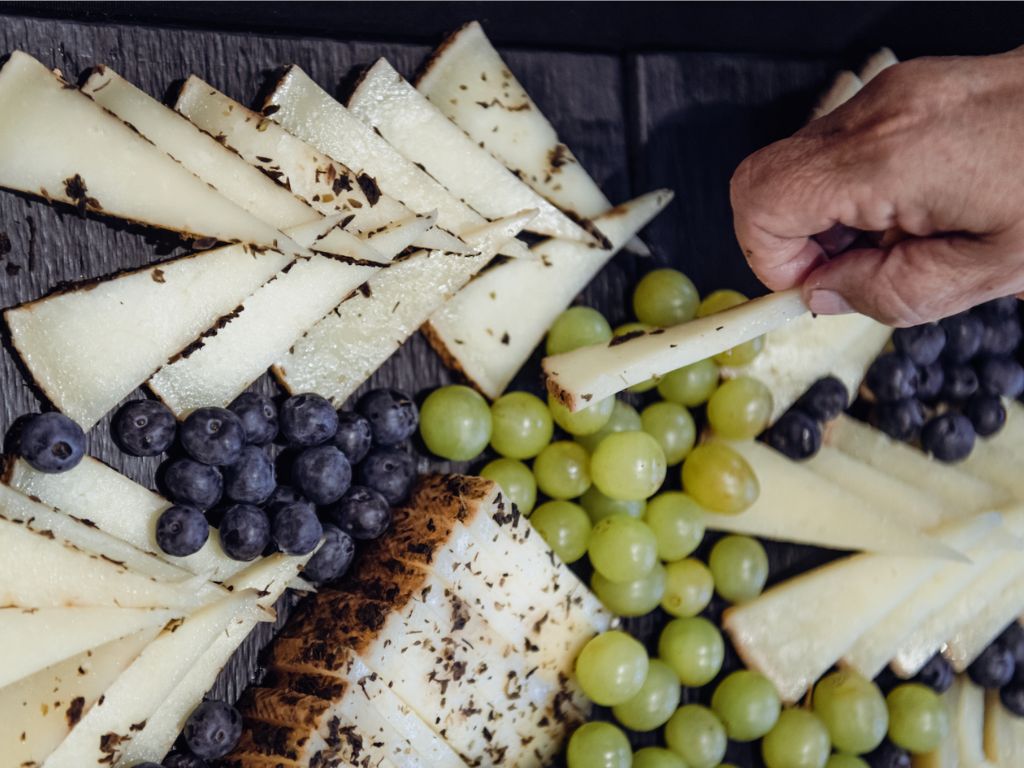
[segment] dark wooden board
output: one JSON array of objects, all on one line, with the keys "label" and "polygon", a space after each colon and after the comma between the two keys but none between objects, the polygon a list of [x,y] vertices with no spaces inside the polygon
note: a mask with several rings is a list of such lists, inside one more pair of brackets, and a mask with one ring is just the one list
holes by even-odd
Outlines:
[{"label": "dark wooden board", "polygon": [[[621,55],[507,48],[503,53],[521,81],[614,202],[662,185],[676,189],[677,200],[645,233],[656,255],[650,260],[621,255],[585,290],[580,300],[604,311],[614,325],[630,319],[629,292],[637,277],[652,267],[670,264],[689,273],[703,291],[729,285],[752,293],[761,290],[741,259],[732,235],[727,183],[734,167],[746,153],[799,127],[834,69],[835,61],[686,53]],[[412,75],[430,50],[424,46],[97,24],[0,16],[0,54],[20,47],[74,79],[90,66],[105,63],[155,96],[167,95],[175,82],[194,72],[244,103],[251,103],[275,67],[297,62],[327,89],[344,97],[355,72],[385,55],[406,75]],[[174,236],[88,217],[23,196],[0,192],[0,229],[10,241],[10,250],[0,255],[0,308],[40,297],[61,282],[94,277],[159,260],[185,251]],[[365,386],[388,385],[418,393],[453,379],[419,336],[412,338]],[[5,341],[0,358],[0,428],[4,433],[18,415],[41,408]],[[89,433],[89,452],[151,487],[158,461],[126,458],[110,441],[106,419]],[[257,650],[274,631],[265,624],[220,678],[215,694],[233,699],[258,671]],[[771,549],[774,576],[818,555],[806,549],[776,547]],[[536,356],[517,379],[516,387],[541,390]],[[653,642],[657,617],[632,622],[632,629]],[[757,764],[748,749],[729,753],[736,765]],[[266,376],[254,386],[261,391],[276,392],[275,384]],[[467,468],[434,463],[435,469]]]}]

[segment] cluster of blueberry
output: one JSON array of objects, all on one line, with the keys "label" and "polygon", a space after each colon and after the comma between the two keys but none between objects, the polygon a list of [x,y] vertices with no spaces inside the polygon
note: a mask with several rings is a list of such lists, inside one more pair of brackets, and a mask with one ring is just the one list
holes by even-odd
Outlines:
[{"label": "cluster of blueberry", "polygon": [[968,668],[968,674],[974,683],[983,688],[999,690],[1000,699],[1007,710],[1019,717],[1024,717],[1024,627],[1015,621],[991,644],[979,656]]},{"label": "cluster of blueberry", "polygon": [[845,410],[849,402],[849,393],[844,383],[835,377],[830,376],[817,380],[792,407],[784,413],[764,435],[765,441],[779,452],[794,460],[801,460],[809,458],[818,452],[822,443],[823,425],[836,417]]},{"label": "cluster of blueberry", "polygon": [[875,400],[869,418],[875,426],[895,439],[908,442],[919,441],[923,449],[943,461],[959,461],[971,453],[977,436],[989,436],[999,431],[1005,423],[1006,412],[1001,398],[1018,398],[1024,391],[1024,369],[1015,357],[1023,335],[1015,297],[1008,297],[983,304],[969,311],[932,323],[896,330],[893,335],[894,351],[879,356],[868,370],[865,384]]}]

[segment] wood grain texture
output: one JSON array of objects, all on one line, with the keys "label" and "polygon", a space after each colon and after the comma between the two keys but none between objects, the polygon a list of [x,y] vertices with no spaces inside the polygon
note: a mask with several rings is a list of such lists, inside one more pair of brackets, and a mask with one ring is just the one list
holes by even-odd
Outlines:
[{"label": "wood grain texture", "polygon": [[[676,189],[677,200],[644,234],[656,255],[650,261],[624,255],[613,261],[584,292],[579,300],[603,310],[614,325],[630,320],[629,292],[637,277],[653,267],[670,264],[688,272],[703,291],[729,285],[755,294],[760,289],[743,262],[732,235],[727,183],[733,168],[746,153],[799,127],[832,71],[832,62],[705,54],[649,54],[628,56],[517,49],[502,51],[520,80],[614,203],[661,185]],[[292,38],[133,26],[100,25],[0,16],[0,53],[22,48],[74,80],[91,65],[107,64],[151,94],[162,97],[173,92],[172,85],[193,71],[242,103],[252,104],[270,74],[282,64],[297,63],[330,92],[344,96],[357,71],[384,55],[407,77],[421,64],[430,49],[417,45]],[[175,236],[89,217],[22,196],[0,192],[0,230],[9,240],[9,251],[0,237],[0,308],[43,296],[61,282],[85,279],[154,262],[185,251]],[[392,386],[416,393],[453,380],[423,339],[416,335],[365,386]],[[5,338],[0,360],[0,430],[6,431],[17,416],[42,407],[24,378]],[[221,676],[213,694],[233,700],[258,673],[257,653],[275,629],[263,624]],[[89,452],[152,488],[158,461],[127,458],[110,441],[108,417],[89,433]],[[773,578],[823,554],[806,548],[771,547]],[[513,386],[541,392],[536,354]],[[630,622],[635,631],[656,646],[656,629],[664,616]],[[735,745],[729,756],[738,766],[756,765],[752,751]],[[478,468],[422,461],[420,467],[446,470]],[[266,375],[254,387],[278,395],[275,384]],[[282,600],[278,625],[287,616],[293,597]],[[637,744],[653,742],[653,735],[638,735]]]}]

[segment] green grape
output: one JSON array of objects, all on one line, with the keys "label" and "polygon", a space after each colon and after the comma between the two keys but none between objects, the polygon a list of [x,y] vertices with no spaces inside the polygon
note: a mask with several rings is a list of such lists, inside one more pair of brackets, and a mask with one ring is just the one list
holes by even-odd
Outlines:
[{"label": "green grape", "polygon": [[750,537],[737,535],[730,535],[721,539],[713,546],[708,559],[708,565],[713,576],[716,589],[720,596],[733,603],[741,603],[752,599],[761,593],[767,580],[769,564],[766,552],[760,542]]},{"label": "green grape", "polygon": [[593,454],[590,467],[595,484],[602,493],[612,498],[622,500],[643,500],[653,495],[665,480],[666,470],[665,455],[657,441],[645,432],[639,431],[611,433],[599,443]]},{"label": "green grape", "polygon": [[899,685],[889,693],[886,699],[889,715],[888,736],[895,744],[914,754],[930,752],[937,748],[947,734],[950,726],[947,712],[939,695],[926,686],[915,683]]},{"label": "green grape", "polygon": [[710,398],[707,405],[707,417],[712,430],[721,437],[730,440],[745,440],[754,438],[767,427],[772,412],[773,402],[771,391],[760,381],[750,377],[742,376],[722,383]]},{"label": "green grape", "polygon": [[633,731],[644,732],[652,731],[664,725],[678,708],[681,696],[681,687],[677,677],[672,668],[659,659],[651,659],[644,683],[639,692],[627,701],[613,707],[613,714],[620,723]]},{"label": "green grape", "polygon": [[708,708],[700,705],[688,704],[678,709],[665,726],[664,734],[667,745],[674,752],[681,756],[689,768],[715,768],[725,756],[727,745],[726,731],[718,717]]},{"label": "green grape", "polygon": [[527,459],[535,457],[551,440],[553,433],[553,423],[550,411],[541,399],[529,392],[510,392],[498,398],[491,406],[492,424],[493,422],[491,444],[495,451],[502,456],[515,459]]},{"label": "green grape", "polygon": [[830,756],[824,768],[870,768],[867,762],[856,756],[848,754],[839,754],[838,753]]},{"label": "green grape", "polygon": [[548,398],[548,407],[555,422],[564,430],[573,436],[594,434],[603,428],[609,420],[612,414],[615,402],[614,395],[590,404],[578,411],[572,412],[549,393]]},{"label": "green grape", "polygon": [[720,632],[716,625],[703,617],[676,618],[666,624],[659,637],[658,653],[661,658],[672,667],[682,684],[689,687],[699,687],[705,685],[715,678],[721,670],[724,658],[724,641]]},{"label": "green grape", "polygon": [[585,695],[596,704],[611,707],[628,701],[642,689],[649,667],[649,658],[642,644],[625,632],[614,630],[597,635],[586,644],[576,660],[576,673],[578,681]]},{"label": "green grape", "polygon": [[690,555],[700,544],[705,534],[704,511],[692,498],[683,492],[669,491],[654,496],[647,502],[644,520],[655,534],[658,544],[658,555],[661,560],[668,562],[674,562]]},{"label": "green grape", "polygon": [[762,744],[762,754],[767,768],[825,768],[831,749],[828,730],[815,714],[804,709],[794,708],[783,711],[774,727],[764,738]]},{"label": "green grape", "polygon": [[611,327],[602,314],[594,308],[583,306],[576,306],[568,309],[557,317],[548,332],[546,347],[546,352],[549,356],[571,351],[578,348],[609,341],[612,337]]},{"label": "green grape", "polygon": [[562,500],[554,500],[543,504],[535,510],[530,518],[531,523],[548,545],[564,563],[570,564],[581,558],[586,552],[591,530],[590,520],[585,510],[577,504]]},{"label": "green grape", "polygon": [[569,740],[566,757],[568,768],[630,768],[632,763],[632,752],[628,739],[621,729],[610,723],[596,721],[586,723],[576,729]]},{"label": "green grape", "polygon": [[589,435],[579,435],[574,438],[592,454],[601,440],[609,434],[616,432],[633,431],[642,431],[642,422],[639,414],[634,407],[621,400],[616,399],[613,408],[611,416],[604,426],[596,432]]},{"label": "green grape", "polygon": [[638,282],[633,295],[633,306],[635,315],[640,321],[659,327],[664,327],[683,323],[692,319],[696,312],[699,301],[699,295],[692,281],[685,274],[673,269],[657,269],[647,274]]},{"label": "green grape", "polygon": [[632,768],[688,768],[682,757],[667,749],[659,747],[644,747],[633,754]]},{"label": "green grape", "polygon": [[731,739],[744,742],[760,738],[770,731],[778,719],[781,709],[780,699],[773,685],[763,675],[747,670],[739,670],[728,675],[717,687],[713,694],[711,705],[715,713],[721,718]]},{"label": "green grape", "polygon": [[657,562],[657,543],[653,533],[647,525],[640,520],[622,515],[617,515],[602,520],[593,527],[588,550],[591,563],[597,571],[610,581],[620,583],[641,579],[649,575]]},{"label": "green grape", "polygon": [[[640,322],[632,322],[621,325],[614,329],[613,338],[617,338],[640,331],[645,332],[655,329],[652,325]],[[626,389],[627,392],[634,393],[644,393],[654,389],[657,385],[660,377],[652,377],[652,378],[631,386]]]},{"label": "green grape", "polygon": [[[751,362],[762,350],[764,346],[764,337],[760,336],[715,356],[714,361],[723,366],[740,366]],[[700,304],[697,311],[697,316],[702,317],[734,307],[744,303],[748,300],[746,296],[734,290],[718,290],[708,295]]]},{"label": "green grape", "polygon": [[501,487],[503,494],[509,498],[518,508],[520,513],[529,516],[536,502],[537,488],[535,479],[531,469],[521,462],[514,459],[501,458],[489,462],[480,472],[480,476],[495,482]]},{"label": "green grape", "polygon": [[833,744],[837,750],[855,754],[864,754],[872,751],[882,742],[889,727],[889,716],[885,699],[876,684],[852,670],[843,670],[826,675],[816,685],[813,692],[813,708],[828,729]]},{"label": "green grape", "polygon": [[491,411],[483,397],[473,389],[462,385],[452,385],[438,388],[426,398],[420,410],[420,432],[426,446],[432,453],[442,458],[454,461],[468,461],[478,456],[490,442],[492,427]]},{"label": "green grape", "polygon": [[753,470],[743,457],[730,447],[722,443],[712,442],[695,447],[684,461],[682,468],[682,481],[684,490],[699,504],[710,511],[725,514],[737,514],[749,508],[756,500],[760,492],[758,480]]},{"label": "green grape", "polygon": [[591,587],[604,606],[617,616],[632,617],[646,615],[659,606],[665,591],[666,573],[663,565],[656,563],[650,573],[643,578],[632,581],[618,583],[610,581],[595,569],[591,577]]},{"label": "green grape", "polygon": [[714,591],[714,581],[710,571],[701,561],[691,558],[666,564],[666,588],[661,604],[665,611],[674,617],[689,617],[697,615],[709,604]]},{"label": "green grape", "polygon": [[695,445],[697,435],[695,422],[686,407],[665,401],[651,404],[641,412],[643,431],[655,438],[661,447],[665,456],[667,465],[672,466],[681,462]]},{"label": "green grape", "polygon": [[658,392],[664,399],[692,408],[703,404],[708,401],[719,385],[719,366],[709,358],[675,370],[662,377],[658,384]]},{"label": "green grape", "polygon": [[647,507],[647,502],[643,500],[617,500],[606,496],[592,485],[580,499],[580,503],[588,513],[593,524],[597,523],[605,518],[620,514],[635,518],[643,518]]},{"label": "green grape", "polygon": [[571,441],[557,441],[548,445],[539,453],[534,462],[533,470],[539,490],[553,499],[570,499],[580,497],[591,485],[590,458],[583,447]]}]

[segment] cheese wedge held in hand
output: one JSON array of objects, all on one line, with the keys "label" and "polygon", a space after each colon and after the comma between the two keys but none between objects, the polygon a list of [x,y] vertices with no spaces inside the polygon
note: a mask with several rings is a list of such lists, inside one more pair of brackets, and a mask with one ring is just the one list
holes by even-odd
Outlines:
[{"label": "cheese wedge held in hand", "polygon": [[66,203],[85,211],[100,213],[197,237],[227,242],[243,242],[263,247],[296,250],[288,237],[225,198],[170,157],[26,53],[15,51],[0,71],[0,186]]},{"label": "cheese wedge held in hand", "polygon": [[669,328],[631,334],[611,341],[544,358],[543,365],[549,392],[572,411],[579,411],[590,403],[616,394],[631,386],[713,356],[782,326],[806,313],[807,309],[797,288],[752,300],[733,308]]},{"label": "cheese wedge held in hand", "polygon": [[611,249],[599,252],[579,242],[553,239],[536,244],[532,250],[539,259],[534,262],[518,260],[497,265],[477,277],[432,314],[425,330],[428,339],[448,365],[466,376],[482,393],[493,399],[500,396],[543,338],[556,318],[625,244],[674,198],[669,190],[659,190],[629,201],[596,218],[595,222],[610,241]]},{"label": "cheese wedge held in hand", "polygon": [[453,194],[484,216],[493,219],[509,216],[523,209],[537,209],[537,215],[527,228],[530,232],[603,246],[605,241],[596,228],[581,226],[531,189],[449,120],[397,73],[384,59],[379,59],[361,78],[348,102],[349,110],[376,131],[410,161],[421,164],[425,170]]}]

